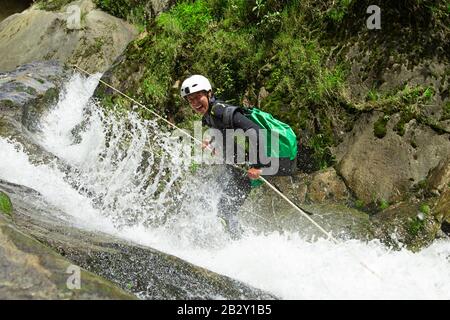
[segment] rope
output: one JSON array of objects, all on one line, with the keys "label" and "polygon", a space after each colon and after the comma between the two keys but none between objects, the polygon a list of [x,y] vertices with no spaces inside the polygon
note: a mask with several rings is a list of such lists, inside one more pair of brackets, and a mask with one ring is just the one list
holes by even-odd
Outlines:
[{"label": "rope", "polygon": [[[261,180],[281,197],[286,201],[297,211],[322,232],[327,238],[331,240],[336,244],[340,244],[341,243],[315,221],[303,210],[276,188],[268,181],[264,177],[260,176]],[[99,78],[99,82],[105,85],[131,101],[135,103],[155,116],[163,121],[170,126],[182,132],[189,137],[201,145],[203,145],[203,142],[196,138],[186,131],[180,128],[166,119],[136,100],[117,89],[100,79]],[[373,271],[367,266],[363,263],[357,259],[362,266],[369,271],[374,275],[379,278],[381,277]],[[75,68],[92,77],[92,74],[83,69],[76,65],[71,65]],[[240,170],[244,169],[236,165],[232,165]],[[212,151],[208,144],[207,148]],[[257,216],[261,218],[263,217]],[[267,221],[269,220],[263,219]]]}]

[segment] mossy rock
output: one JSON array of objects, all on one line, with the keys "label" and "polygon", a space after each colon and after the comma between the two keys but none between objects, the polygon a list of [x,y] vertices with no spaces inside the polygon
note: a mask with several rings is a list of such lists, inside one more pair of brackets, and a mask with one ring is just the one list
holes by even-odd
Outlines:
[{"label": "mossy rock", "polygon": [[398,249],[404,246],[413,251],[418,251],[423,248],[432,243],[440,229],[441,224],[436,217],[436,213],[430,209],[431,205],[421,203],[401,202],[390,207],[377,214],[372,219],[374,236],[388,245]]},{"label": "mossy rock", "polygon": [[8,196],[4,193],[0,191],[0,213],[2,213],[11,217],[13,208],[11,201]]},{"label": "mossy rock", "polygon": [[58,11],[62,9],[62,8],[70,3],[74,2],[74,0],[39,0],[34,2],[38,3],[37,4],[37,8],[42,10],[53,11]]}]

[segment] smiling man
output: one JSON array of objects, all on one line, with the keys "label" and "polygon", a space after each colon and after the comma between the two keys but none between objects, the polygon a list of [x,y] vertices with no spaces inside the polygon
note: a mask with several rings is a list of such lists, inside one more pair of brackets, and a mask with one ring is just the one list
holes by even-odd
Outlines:
[{"label": "smiling man", "polygon": [[[266,119],[260,121],[247,110],[227,104],[215,98],[210,81],[202,75],[193,75],[183,82],[181,88],[181,96],[188,101],[192,109],[196,112],[203,115],[202,124],[219,131],[221,139],[215,139],[213,146],[212,141],[203,141],[203,148],[209,147],[219,148],[225,162],[227,174],[219,177],[219,183],[223,187],[224,195],[219,202],[219,215],[224,221],[228,230],[233,238],[239,238],[242,232],[236,216],[237,212],[249,194],[252,186],[257,186],[262,181],[258,180],[261,175],[291,175],[295,170],[297,146],[295,136],[290,127],[272,118],[272,116],[257,109],[257,113],[267,115]],[[291,132],[291,140],[283,144],[293,156],[285,162],[279,162],[278,139],[270,138],[271,144],[267,145],[267,136],[266,129],[259,124],[267,120],[276,125],[279,124],[283,125],[281,132]],[[239,158],[240,150],[244,150],[245,162],[249,167],[246,172],[238,168],[233,164],[242,163]],[[239,145],[233,132],[240,132],[244,133],[244,143]],[[278,157],[265,157],[268,149]]]}]

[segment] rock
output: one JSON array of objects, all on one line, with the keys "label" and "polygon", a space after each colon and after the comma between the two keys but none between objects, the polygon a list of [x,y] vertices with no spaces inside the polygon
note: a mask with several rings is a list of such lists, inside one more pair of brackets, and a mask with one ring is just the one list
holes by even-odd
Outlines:
[{"label": "rock", "polygon": [[55,157],[42,148],[34,142],[34,138],[31,133],[39,130],[38,125],[39,121],[56,102],[59,96],[59,92],[71,73],[71,69],[65,69],[62,65],[55,61],[46,61],[44,62],[35,62],[21,66],[12,72],[0,73],[0,137],[7,138],[20,143],[33,162],[37,163],[55,160]]},{"label": "rock", "polygon": [[386,136],[381,139],[374,136],[374,124],[383,114],[376,112],[363,115],[357,122],[352,132],[335,150],[336,158],[338,162],[336,169],[339,175],[343,177],[346,184],[354,193],[360,199],[367,203],[374,202],[378,200],[385,200],[392,203],[403,199],[412,186],[425,179],[430,169],[436,167],[438,163],[450,153],[450,140],[448,134],[438,135],[430,128],[412,121],[405,126],[405,133],[402,137],[392,130],[397,120],[393,115],[387,125]]},{"label": "rock", "polygon": [[[80,268],[31,237],[23,233],[4,217],[0,215],[0,299],[79,299],[83,300],[90,299],[136,299],[133,295],[125,292],[104,279]],[[75,275],[79,271],[80,278],[79,286],[70,286],[71,275]]]},{"label": "rock", "polygon": [[435,193],[439,193],[443,191],[450,186],[450,157],[445,158],[447,159],[442,159],[436,167],[431,170],[427,179],[428,183],[428,187],[431,192]]},{"label": "rock", "polygon": [[20,66],[13,71],[7,72],[0,72],[0,111],[3,116],[7,116],[21,122],[22,112],[21,108],[27,103],[32,104],[50,89],[57,89],[58,92],[70,74],[69,70],[65,69],[62,65],[55,61],[42,61],[27,64]]},{"label": "rock", "polygon": [[436,237],[440,229],[441,224],[436,217],[436,211],[427,213],[427,210],[421,209],[420,203],[404,202],[400,202],[375,215],[372,220],[374,237],[381,240],[387,244],[395,248],[400,248],[404,246],[411,250],[416,251],[430,244]]},{"label": "rock", "polygon": [[436,215],[439,221],[444,222],[445,222],[450,225],[450,188],[447,188],[442,194],[439,199],[438,201],[435,209]]},{"label": "rock", "polygon": [[350,195],[345,184],[342,180],[337,174],[334,168],[328,168],[323,171],[318,172],[313,174],[311,182],[308,189],[308,196],[311,201],[316,202],[322,203],[326,201],[330,202],[343,202],[349,199]]},{"label": "rock", "polygon": [[69,5],[66,10],[69,15],[67,19],[67,29],[72,30],[78,30],[82,29],[81,20],[81,9],[79,6],[75,5]]},{"label": "rock", "polygon": [[[103,10],[109,13],[118,17],[130,20],[138,19],[146,19],[147,21],[154,18],[160,13],[168,9],[177,2],[174,0],[138,0],[140,1],[132,0],[124,0],[117,4],[108,1],[94,0],[95,3]],[[134,17],[132,12],[139,12],[143,17]]]},{"label": "rock", "polygon": [[223,299],[274,299],[275,297],[262,291],[230,278],[215,273],[154,249],[125,241],[97,231],[84,231],[71,226],[67,221],[74,220],[70,217],[62,219],[65,215],[57,209],[46,203],[39,193],[31,189],[13,184],[0,180],[0,189],[9,194],[15,207],[13,217],[16,224],[19,229],[53,248],[77,265],[112,281],[121,287],[136,294],[141,298],[148,299],[215,299],[219,297]]},{"label": "rock", "polygon": [[[311,213],[311,218],[322,226],[326,231],[344,238],[350,238],[367,239],[371,235],[370,226],[369,215],[341,204],[332,203],[308,204],[309,192],[311,181],[311,176],[300,174],[293,177],[274,177],[270,179],[271,183],[294,203],[300,207],[305,213]],[[264,185],[253,190],[239,213],[240,218],[246,226],[250,226],[257,231],[268,232],[297,232],[306,237],[325,237],[323,233],[287,202],[266,185]]]},{"label": "rock", "polygon": [[267,91],[265,87],[261,87],[260,91],[259,91],[257,100],[258,102],[258,108],[262,107],[261,106],[262,101],[269,96],[269,92]]},{"label": "rock", "polygon": [[[95,10],[91,0],[76,1],[63,7],[61,12],[50,12],[36,9],[36,6],[24,11],[9,18],[0,23],[0,54],[2,58],[0,62],[0,71],[9,71],[14,69],[19,65],[38,60],[57,60],[64,63],[76,64],[90,72],[104,72],[114,60],[120,55],[127,45],[137,34],[136,30],[128,23],[99,10]],[[81,28],[77,27],[78,15]]]}]

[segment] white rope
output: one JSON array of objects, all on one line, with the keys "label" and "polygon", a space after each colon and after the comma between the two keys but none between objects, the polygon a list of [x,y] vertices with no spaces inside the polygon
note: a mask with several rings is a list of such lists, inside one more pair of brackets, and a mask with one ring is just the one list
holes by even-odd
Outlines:
[{"label": "white rope", "polygon": [[[340,244],[340,242],[332,236],[330,232],[328,232],[323,228],[307,214],[300,208],[296,205],[288,198],[268,181],[264,177],[260,176],[259,180],[260,179],[293,207],[297,211],[302,215],[323,233],[327,238],[332,240],[336,244]],[[192,139],[201,145],[203,145],[202,141],[196,138],[186,131],[180,128],[166,119],[136,100],[117,89],[100,79],[99,78],[99,82],[100,82],[138,105],[151,113],[158,118],[162,120],[170,126],[174,128],[179,130]],[[377,277],[381,279],[380,276],[373,271],[367,266],[363,263],[357,259],[361,265]],[[90,76],[92,76],[92,74],[83,69],[76,65],[72,66],[76,68]],[[241,170],[243,169],[236,165],[232,165]],[[207,148],[212,151],[212,150],[208,144]],[[269,221],[265,217],[264,220]],[[261,218],[263,217],[257,216]]]}]

